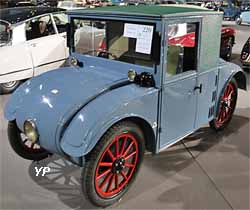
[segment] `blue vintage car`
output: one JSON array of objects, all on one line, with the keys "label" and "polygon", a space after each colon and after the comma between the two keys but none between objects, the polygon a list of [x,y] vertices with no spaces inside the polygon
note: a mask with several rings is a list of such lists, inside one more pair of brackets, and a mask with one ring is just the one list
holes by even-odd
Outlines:
[{"label": "blue vintage car", "polygon": [[227,20],[235,20],[240,16],[241,12],[240,8],[235,6],[232,4],[228,4],[228,5],[224,7],[222,6],[221,10],[222,9],[224,13],[224,14],[223,18]]},{"label": "blue vintage car", "polygon": [[237,17],[236,22],[238,25],[245,24],[250,24],[250,9],[246,11],[242,11],[239,17]]},{"label": "blue vintage car", "polygon": [[[145,149],[151,153],[156,154],[169,147],[208,123],[216,131],[224,129],[231,120],[236,105],[238,88],[246,89],[246,78],[239,66],[225,61],[219,58],[222,13],[214,12],[209,10],[179,6],[116,6],[84,10],[69,11],[70,24],[68,28],[68,45],[70,49],[72,66],[45,73],[28,81],[19,87],[11,97],[5,109],[5,117],[9,121],[8,132],[10,144],[17,154],[24,158],[32,160],[41,160],[51,154],[58,154],[83,168],[81,184],[84,192],[91,202],[98,206],[108,206],[119,200],[127,191],[136,177],[143,159]],[[185,36],[193,33],[194,40],[183,44],[175,38]],[[93,43],[85,42],[82,36],[87,29]]]}]

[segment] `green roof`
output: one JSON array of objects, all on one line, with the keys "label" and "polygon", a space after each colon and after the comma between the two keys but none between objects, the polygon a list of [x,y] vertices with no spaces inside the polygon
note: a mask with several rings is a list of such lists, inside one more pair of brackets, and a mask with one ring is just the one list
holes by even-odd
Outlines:
[{"label": "green roof", "polygon": [[101,13],[116,14],[126,14],[131,15],[131,14],[135,15],[152,16],[161,16],[174,14],[181,13],[205,12],[211,12],[211,10],[190,6],[175,6],[169,5],[165,6],[155,5],[140,5],[138,6],[114,6],[100,7],[89,9],[71,11],[71,13],[80,13],[78,12],[85,13],[93,13],[97,14]]}]

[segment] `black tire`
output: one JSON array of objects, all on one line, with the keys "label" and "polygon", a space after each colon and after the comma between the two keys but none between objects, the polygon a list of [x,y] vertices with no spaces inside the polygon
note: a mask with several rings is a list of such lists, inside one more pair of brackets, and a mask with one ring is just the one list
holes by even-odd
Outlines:
[{"label": "black tire", "polygon": [[[220,131],[226,128],[230,122],[234,113],[237,101],[238,92],[238,88],[237,83],[235,80],[236,79],[232,79],[226,86],[223,91],[218,102],[219,110],[216,117],[209,123],[211,128],[216,131]],[[231,97],[232,97],[230,101],[230,105],[225,105],[225,101],[224,100],[227,89],[230,85],[230,89],[233,88],[233,92]],[[222,115],[224,116],[224,114],[221,114],[223,111],[224,110],[228,110],[227,114],[225,114],[225,119],[223,120],[220,119]],[[228,107],[230,106],[230,110],[229,108],[226,109],[225,107]],[[229,112],[231,109],[230,113]],[[223,122],[220,122],[221,121]]]},{"label": "black tire", "polygon": [[50,154],[49,152],[42,148],[38,149],[30,148],[26,145],[27,141],[25,142],[26,141],[22,139],[22,133],[17,126],[15,121],[10,121],[8,124],[8,138],[11,146],[14,151],[20,156],[25,159],[37,161],[47,158]]},{"label": "black tire", "polygon": [[11,81],[13,82],[5,83],[1,83],[0,86],[0,94],[7,94],[11,93],[18,88],[18,87],[21,83],[21,81]]},{"label": "black tire", "polygon": [[236,19],[236,23],[237,25],[241,25],[242,21],[240,17],[237,17]]},{"label": "black tire", "polygon": [[[106,133],[100,140],[94,148],[87,156],[85,165],[82,172],[82,189],[85,196],[96,206],[105,207],[113,204],[121,199],[123,195],[127,192],[132,183],[135,179],[141,165],[144,156],[145,146],[144,140],[144,136],[141,130],[135,123],[128,121],[124,121],[115,125],[109,129]],[[115,194],[109,197],[104,197],[99,194],[97,189],[96,181],[96,177],[99,173],[98,171],[100,166],[100,162],[105,155],[106,150],[111,149],[115,139],[122,135],[128,135],[133,135],[138,143],[138,157],[136,154],[136,161],[135,168],[128,170],[133,170],[132,174],[129,179],[125,179],[119,184],[114,184],[114,192],[118,185],[122,185],[122,182],[129,180],[127,184],[123,185],[125,186]],[[106,176],[111,176],[106,185],[110,185],[110,181],[112,183],[115,176],[119,177],[124,172],[113,171],[114,164],[117,160],[112,163],[113,165],[107,170],[113,170]],[[118,140],[118,145],[123,144],[122,142]],[[123,149],[117,149],[122,153]],[[108,179],[104,175],[103,180]],[[123,169],[120,170],[125,170],[125,165]],[[126,165],[126,163],[123,164]]]}]

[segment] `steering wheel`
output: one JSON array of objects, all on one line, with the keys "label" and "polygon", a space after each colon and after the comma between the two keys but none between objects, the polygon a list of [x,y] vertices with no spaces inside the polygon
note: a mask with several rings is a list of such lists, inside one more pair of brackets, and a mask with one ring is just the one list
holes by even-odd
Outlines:
[{"label": "steering wheel", "polygon": [[117,56],[110,52],[106,51],[100,51],[98,55],[98,57],[109,58],[110,55],[113,59],[117,60],[119,58]]}]

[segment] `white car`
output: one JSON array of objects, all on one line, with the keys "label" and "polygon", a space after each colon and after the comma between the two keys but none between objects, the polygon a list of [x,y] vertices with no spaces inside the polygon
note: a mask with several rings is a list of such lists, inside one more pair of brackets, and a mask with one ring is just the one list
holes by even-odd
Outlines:
[{"label": "white car", "polygon": [[68,21],[67,16],[62,9],[41,7],[23,7],[21,8],[12,8],[0,10],[1,15],[0,18],[0,58],[1,56],[0,65],[0,94],[9,93],[16,89],[22,81],[50,70],[58,68],[64,64],[68,56],[68,50],[66,44],[66,25]]}]

